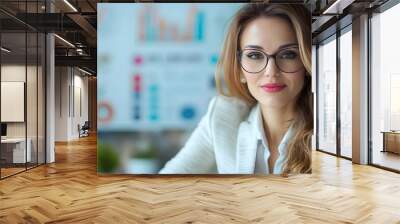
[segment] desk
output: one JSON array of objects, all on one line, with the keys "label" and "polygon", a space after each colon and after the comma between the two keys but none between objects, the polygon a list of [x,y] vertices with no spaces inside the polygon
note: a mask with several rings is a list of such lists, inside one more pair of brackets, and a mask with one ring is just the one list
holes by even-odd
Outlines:
[{"label": "desk", "polygon": [[[30,138],[26,138],[28,143],[26,149],[26,155],[25,152],[25,138],[7,138],[5,139],[1,139],[2,149],[2,156],[4,159],[3,155],[3,151],[7,157],[9,156],[10,158],[6,158],[6,162],[8,159],[8,162],[13,163],[20,163],[31,162],[31,143],[32,143]],[[10,151],[9,146],[14,146]],[[12,160],[11,162],[11,155],[7,155],[12,153]],[[27,161],[25,161],[25,158],[27,158]]]},{"label": "desk", "polygon": [[400,131],[395,132],[389,131],[384,131],[380,133],[383,133],[383,151],[381,152],[390,152],[398,154],[400,154]]}]

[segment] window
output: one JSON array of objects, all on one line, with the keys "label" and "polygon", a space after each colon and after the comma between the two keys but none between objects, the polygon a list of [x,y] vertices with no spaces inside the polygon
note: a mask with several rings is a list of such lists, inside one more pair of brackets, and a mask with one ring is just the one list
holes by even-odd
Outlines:
[{"label": "window", "polygon": [[351,25],[349,27],[345,29],[340,37],[340,154],[345,157],[352,158],[352,38]]},{"label": "window", "polygon": [[318,102],[318,140],[318,149],[324,151],[336,154],[336,40],[334,35],[324,43],[320,44],[318,50],[318,85],[318,94],[317,98]]},{"label": "window", "polygon": [[395,27],[398,27],[398,21],[400,21],[400,6],[399,4],[379,14],[375,14],[371,19],[371,26],[372,32],[371,41],[371,84],[370,115],[372,124],[371,125],[372,155],[372,164],[378,165],[397,170],[400,170],[400,102],[399,98],[400,94],[400,66],[398,56],[400,49],[400,44],[398,41],[400,38],[400,34]]}]

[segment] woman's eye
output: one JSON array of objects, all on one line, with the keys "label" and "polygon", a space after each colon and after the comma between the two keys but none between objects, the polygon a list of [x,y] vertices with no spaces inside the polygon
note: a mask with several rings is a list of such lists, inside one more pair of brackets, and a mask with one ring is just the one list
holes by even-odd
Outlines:
[{"label": "woman's eye", "polygon": [[298,53],[294,51],[286,51],[284,52],[283,52],[279,54],[279,58],[284,59],[296,59],[298,57]]},{"label": "woman's eye", "polygon": [[259,60],[264,58],[264,55],[262,53],[258,52],[248,52],[250,53],[246,53],[246,57],[253,60]]}]

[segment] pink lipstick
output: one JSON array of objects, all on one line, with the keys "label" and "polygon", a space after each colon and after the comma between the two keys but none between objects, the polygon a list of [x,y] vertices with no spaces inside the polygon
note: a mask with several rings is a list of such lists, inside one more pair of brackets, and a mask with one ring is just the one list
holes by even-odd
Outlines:
[{"label": "pink lipstick", "polygon": [[264,91],[272,93],[279,92],[283,90],[283,89],[287,87],[286,86],[285,84],[273,83],[271,83],[263,85],[261,87]]}]

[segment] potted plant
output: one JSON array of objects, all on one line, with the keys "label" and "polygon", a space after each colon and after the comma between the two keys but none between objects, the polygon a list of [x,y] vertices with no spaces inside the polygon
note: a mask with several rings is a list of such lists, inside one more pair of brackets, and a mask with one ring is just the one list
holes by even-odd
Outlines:
[{"label": "potted plant", "polygon": [[142,144],[138,147],[135,148],[128,163],[127,171],[128,173],[139,174],[153,174],[158,172],[159,167],[157,155],[157,151],[155,147],[149,143],[147,144]]},{"label": "potted plant", "polygon": [[98,145],[97,156],[97,171],[101,173],[109,173],[115,171],[115,170],[119,165],[119,157],[118,155],[110,144],[99,143]]}]

